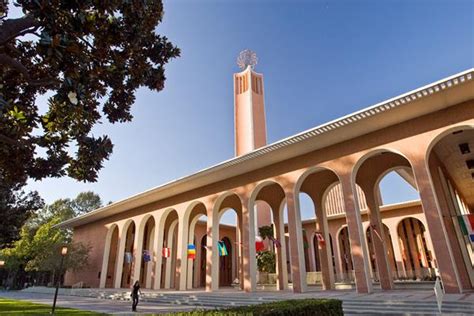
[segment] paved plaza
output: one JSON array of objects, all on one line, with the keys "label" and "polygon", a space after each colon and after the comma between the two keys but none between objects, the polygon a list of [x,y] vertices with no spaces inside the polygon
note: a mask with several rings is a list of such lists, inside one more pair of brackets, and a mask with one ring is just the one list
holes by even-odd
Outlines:
[{"label": "paved plaza", "polygon": [[[349,290],[327,291],[312,290],[301,294],[295,294],[291,291],[259,291],[255,293],[247,293],[229,288],[210,293],[202,290],[182,291],[160,291],[144,290],[142,300],[139,305],[138,314],[154,314],[201,309],[208,309],[257,304],[279,300],[311,298],[335,298],[343,301],[344,310],[346,315],[358,314],[387,315],[434,315],[438,313],[434,291],[422,290],[376,291],[370,294],[358,294],[354,291]],[[72,293],[66,289],[59,294],[58,305],[60,306],[113,314],[127,315],[132,314],[130,310],[129,291],[109,289],[80,289]],[[466,293],[464,294],[445,294],[443,301],[443,314],[469,315],[474,313],[474,293]],[[0,292],[0,297],[25,300],[37,303],[52,304],[53,289],[40,288],[21,291]]]}]

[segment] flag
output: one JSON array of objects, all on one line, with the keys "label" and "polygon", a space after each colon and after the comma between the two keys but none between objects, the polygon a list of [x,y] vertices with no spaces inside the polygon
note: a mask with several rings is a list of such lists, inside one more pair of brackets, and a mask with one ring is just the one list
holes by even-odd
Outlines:
[{"label": "flag", "polygon": [[323,235],[320,233],[316,233],[317,240],[318,242],[321,246],[325,246],[325,241]]},{"label": "flag", "polygon": [[272,237],[269,237],[269,238],[273,243],[275,246],[275,247],[280,248],[281,246],[281,245],[280,241]]},{"label": "flag", "polygon": [[125,264],[126,263],[131,263],[133,258],[132,253],[130,252],[125,252],[124,257]]},{"label": "flag", "polygon": [[146,262],[150,262],[151,261],[151,257],[149,252],[148,250],[144,250],[143,253],[143,260],[146,264]]},{"label": "flag", "polygon": [[227,256],[228,254],[228,252],[224,242],[223,241],[219,241],[218,244],[219,256]]},{"label": "flag", "polygon": [[463,234],[463,235],[467,236],[470,241],[474,244],[474,214],[469,214],[465,215],[461,215],[457,216],[460,227]]},{"label": "flag", "polygon": [[187,250],[187,258],[190,259],[195,260],[196,252],[196,250],[195,245],[191,244],[189,244]]},{"label": "flag", "polygon": [[257,240],[255,244],[256,253],[257,252],[264,251],[265,247],[264,243],[263,241],[259,241]]},{"label": "flag", "polygon": [[171,254],[171,249],[166,247],[165,246],[162,250],[162,256],[165,258],[169,258]]}]

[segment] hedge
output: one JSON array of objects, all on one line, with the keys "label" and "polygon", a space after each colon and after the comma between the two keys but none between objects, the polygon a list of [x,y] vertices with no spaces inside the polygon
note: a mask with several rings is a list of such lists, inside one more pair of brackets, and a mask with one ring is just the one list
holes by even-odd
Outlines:
[{"label": "hedge", "polygon": [[288,300],[249,306],[239,307],[220,310],[209,310],[173,313],[168,315],[181,316],[308,316],[319,315],[338,316],[343,315],[342,301],[333,299],[302,299],[300,300]]}]

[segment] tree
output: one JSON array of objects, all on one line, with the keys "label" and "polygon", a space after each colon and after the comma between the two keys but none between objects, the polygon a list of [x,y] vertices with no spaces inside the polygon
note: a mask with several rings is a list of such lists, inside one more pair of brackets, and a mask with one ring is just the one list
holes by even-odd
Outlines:
[{"label": "tree", "polygon": [[72,242],[70,231],[53,227],[61,222],[75,216],[84,214],[102,206],[101,198],[95,193],[89,191],[80,193],[75,199],[59,199],[37,211],[23,226],[20,231],[20,239],[14,242],[10,247],[0,250],[0,256],[6,263],[6,268],[9,272],[9,286],[14,287],[21,287],[26,280],[24,276],[28,273],[45,273],[49,276],[53,274],[59,268],[59,264],[61,257],[60,251],[62,246],[68,246],[68,254],[64,261],[63,270],[58,274],[60,275],[65,271],[71,269],[76,270],[86,268],[90,250],[90,246],[82,243],[76,243]]},{"label": "tree", "polygon": [[68,198],[64,199],[59,199],[50,204],[45,206],[34,213],[29,220],[29,226],[34,228],[44,224],[54,218],[57,218],[63,221],[82,215],[98,208],[102,207],[102,202],[99,195],[91,191],[81,192],[72,200]]},{"label": "tree", "polygon": [[0,248],[4,248],[10,245],[14,241],[18,239],[21,227],[30,215],[35,211],[39,209],[44,205],[43,201],[36,192],[31,192],[27,194],[19,189],[17,185],[13,188],[5,188],[4,184],[0,183],[0,212],[2,220],[0,222]]},{"label": "tree", "polygon": [[[164,67],[171,59],[179,56],[180,50],[169,42],[167,38],[154,32],[163,17],[163,4],[159,1],[113,0],[109,1],[89,0],[74,1],[64,0],[47,1],[27,0],[18,0],[11,4],[9,0],[0,0],[0,182],[11,185],[24,184],[28,178],[60,177],[66,175],[81,181],[96,181],[98,172],[112,152],[113,144],[107,135],[97,137],[91,134],[92,128],[104,118],[113,123],[131,121],[130,109],[135,100],[135,91],[142,86],[157,91],[163,90],[165,80]],[[49,94],[47,110],[40,112],[36,103],[37,96]],[[23,15],[17,18],[8,17],[12,4],[22,9]]]}]

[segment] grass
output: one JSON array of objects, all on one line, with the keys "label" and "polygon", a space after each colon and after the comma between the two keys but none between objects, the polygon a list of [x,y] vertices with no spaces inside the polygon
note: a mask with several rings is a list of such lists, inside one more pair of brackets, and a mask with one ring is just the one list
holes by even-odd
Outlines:
[{"label": "grass", "polygon": [[[0,298],[0,315],[47,315],[51,313],[52,306],[44,304],[39,304],[21,300],[14,300],[10,299]],[[57,307],[55,311],[55,315],[75,315],[79,316],[86,315],[107,315],[103,314],[75,309]]]}]

